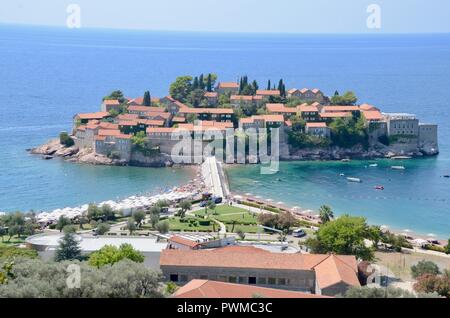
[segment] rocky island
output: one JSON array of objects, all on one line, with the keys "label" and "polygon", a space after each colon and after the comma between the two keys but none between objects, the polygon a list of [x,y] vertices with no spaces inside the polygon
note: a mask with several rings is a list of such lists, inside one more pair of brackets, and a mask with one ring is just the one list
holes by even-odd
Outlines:
[{"label": "rocky island", "polygon": [[215,74],[202,74],[197,77],[186,76],[178,77],[170,86],[170,95],[162,98],[152,98],[147,90],[143,97],[131,98],[125,97],[121,91],[115,91],[104,98],[98,112],[75,114],[73,128],[70,133],[62,132],[59,139],[50,140],[47,144],[31,149],[31,153],[42,155],[44,159],[59,157],[72,162],[105,165],[130,165],[154,167],[170,166],[174,163],[173,154],[180,140],[173,135],[181,129],[193,138],[188,150],[175,151],[176,156],[191,156],[183,163],[200,163],[202,159],[194,158],[196,152],[203,155],[202,150],[213,140],[218,140],[217,134],[224,136],[221,141],[225,145],[225,136],[231,132],[233,139],[242,139],[247,142],[252,133],[269,132],[275,128],[279,129],[278,152],[281,160],[331,160],[429,156],[438,154],[437,125],[420,123],[415,115],[404,113],[384,113],[378,107],[365,103],[357,105],[357,98],[353,92],[347,92],[341,95],[336,91],[331,98],[318,89],[286,89],[282,78],[275,87],[269,80],[265,89],[260,89],[256,81],[250,82],[245,75],[237,82],[218,82]]}]

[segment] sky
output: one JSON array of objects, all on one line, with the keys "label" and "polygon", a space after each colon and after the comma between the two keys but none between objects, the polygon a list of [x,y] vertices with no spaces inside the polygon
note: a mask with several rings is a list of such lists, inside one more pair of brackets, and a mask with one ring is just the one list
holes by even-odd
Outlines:
[{"label": "sky", "polygon": [[[82,28],[101,28],[217,32],[306,33],[409,33],[450,32],[450,0],[268,0],[0,0],[0,23],[57,26],[66,27],[69,14],[66,10],[70,4],[77,4],[80,9],[79,21]],[[368,8],[373,3],[379,10],[367,12]],[[367,22],[369,15],[371,23],[369,28]]]}]

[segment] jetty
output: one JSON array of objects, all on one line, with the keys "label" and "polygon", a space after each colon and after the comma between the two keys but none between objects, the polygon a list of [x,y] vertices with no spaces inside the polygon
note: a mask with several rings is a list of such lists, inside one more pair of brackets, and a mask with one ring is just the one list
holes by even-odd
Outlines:
[{"label": "jetty", "polygon": [[213,156],[205,158],[201,168],[202,176],[206,186],[214,196],[223,198],[228,197],[230,193],[228,185],[222,164]]}]

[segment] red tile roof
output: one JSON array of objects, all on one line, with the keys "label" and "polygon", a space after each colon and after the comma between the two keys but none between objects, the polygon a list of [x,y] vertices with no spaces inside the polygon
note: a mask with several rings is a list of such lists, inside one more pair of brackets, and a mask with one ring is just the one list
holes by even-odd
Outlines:
[{"label": "red tile roof", "polygon": [[329,255],[309,254],[304,254],[272,253],[255,247],[233,246],[226,247],[209,250],[163,250],[160,257],[160,266],[195,266],[208,267],[231,268],[275,269],[310,270],[315,266],[325,259]]},{"label": "red tile roof", "polygon": [[368,111],[363,110],[362,113],[365,119],[368,120],[378,121],[383,119],[383,116],[379,110],[366,110]]},{"label": "red tile roof", "polygon": [[256,93],[256,95],[269,96],[278,96],[280,95],[280,91],[278,90],[257,90]]},{"label": "red tile roof", "polygon": [[120,105],[120,102],[116,99],[106,99],[102,102],[106,105]]},{"label": "red tile roof", "polygon": [[327,113],[321,113],[318,115],[322,118],[339,118],[348,117],[352,117],[352,113],[350,112],[329,112]]},{"label": "red tile roof", "polygon": [[323,112],[347,112],[356,111],[360,110],[359,106],[355,106],[351,105],[347,106],[342,106],[335,105],[331,106],[324,106],[322,109]]},{"label": "red tile roof", "polygon": [[183,117],[176,116],[172,118],[172,122],[184,122],[187,120]]},{"label": "red tile roof", "polygon": [[185,285],[181,287],[174,293],[173,297],[178,298],[222,298],[226,299],[231,298],[253,298],[257,295],[266,298],[329,298],[324,296],[300,292],[255,286],[229,283],[207,280],[194,279]]},{"label": "red tile roof", "polygon": [[218,97],[218,93],[216,92],[206,92],[204,95],[205,97],[214,98]]},{"label": "red tile roof", "polygon": [[316,274],[316,280],[319,288],[323,289],[334,285],[339,283],[343,283],[347,284],[351,286],[360,286],[359,279],[358,281],[357,274],[358,272],[356,259],[354,256],[344,255],[329,255],[327,258],[315,266],[314,265],[314,269]]},{"label": "red tile roof", "polygon": [[306,122],[306,127],[309,128],[326,128],[327,126],[325,122],[308,122],[307,124]]},{"label": "red tile roof", "polygon": [[298,112],[298,111],[296,108],[292,107],[286,107],[284,104],[280,103],[267,103],[266,106],[267,111],[272,113],[276,112],[281,113],[279,112],[286,113],[292,113],[294,114]]},{"label": "red tile roof", "polygon": [[128,111],[131,112],[164,112],[165,110],[165,109],[160,107],[142,106],[136,105],[132,105],[128,107]]},{"label": "red tile roof", "polygon": [[219,88],[239,88],[239,84],[235,82],[220,82],[218,85]]},{"label": "red tile roof", "polygon": [[117,116],[117,118],[119,121],[126,120],[134,120],[138,118],[139,116],[136,114],[121,114]]},{"label": "red tile roof", "polygon": [[184,108],[179,110],[179,113],[183,113],[190,114],[188,113],[195,114],[233,114],[233,109],[229,108]]},{"label": "red tile roof", "polygon": [[111,115],[107,112],[96,112],[92,113],[82,113],[75,115],[77,116],[81,119],[102,119],[106,117],[108,117]]},{"label": "red tile roof", "polygon": [[201,244],[195,241],[191,240],[178,236],[175,235],[171,237],[168,240],[169,244],[171,242],[186,246],[192,248],[194,248]]},{"label": "red tile roof", "polygon": [[313,104],[309,105],[305,103],[305,104],[298,105],[296,108],[301,112],[319,112],[318,106]]}]

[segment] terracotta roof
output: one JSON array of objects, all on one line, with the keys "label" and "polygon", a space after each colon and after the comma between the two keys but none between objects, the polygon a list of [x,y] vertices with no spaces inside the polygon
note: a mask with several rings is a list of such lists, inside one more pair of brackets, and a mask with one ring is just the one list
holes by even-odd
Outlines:
[{"label": "terracotta roof", "polygon": [[198,246],[199,244],[198,242],[191,240],[178,236],[174,235],[168,239],[169,242],[173,242],[178,244],[187,246],[191,248],[194,248]]},{"label": "terracotta roof", "polygon": [[231,95],[230,98],[230,100],[239,100],[248,101],[252,101],[254,96],[248,95]]},{"label": "terracotta roof", "polygon": [[325,122],[308,122],[307,124],[306,122],[306,127],[311,128],[326,128],[327,126]]},{"label": "terracotta roof", "polygon": [[121,121],[124,120],[134,120],[138,118],[139,116],[136,114],[121,114],[117,116],[117,119]]},{"label": "terracotta roof", "polygon": [[113,123],[105,122],[100,122],[98,125],[100,129],[109,129],[116,130],[118,129],[118,125]]},{"label": "terracotta roof", "polygon": [[208,267],[231,268],[275,269],[310,270],[315,266],[325,259],[329,255],[309,254],[302,254],[272,253],[255,247],[233,246],[218,248],[210,250],[163,250],[160,257],[160,266],[193,266]]},{"label": "terracotta roof", "polygon": [[164,112],[165,110],[164,108],[160,107],[143,106],[135,105],[131,105],[133,106],[129,106],[128,109],[129,112],[133,111],[140,112]]},{"label": "terracotta roof", "polygon": [[374,106],[369,104],[362,104],[358,107],[362,110],[377,110],[379,109]]},{"label": "terracotta roof", "polygon": [[[103,137],[109,136],[122,139],[131,139],[132,135],[129,135],[123,134],[118,130],[100,129],[98,132],[98,136]],[[99,139],[97,140],[101,140],[103,139]]]},{"label": "terracotta roof", "polygon": [[175,131],[176,131],[177,128],[170,127],[148,127],[146,130],[147,133],[171,133]]},{"label": "terracotta roof", "polygon": [[233,298],[254,298],[256,294],[266,298],[329,298],[324,296],[300,292],[277,289],[248,285],[228,283],[215,281],[194,279],[180,288],[174,293],[173,297],[180,298],[226,298],[224,299]]},{"label": "terracotta roof", "polygon": [[295,108],[291,107],[287,107],[283,104],[279,103],[267,103],[266,106],[267,111],[270,112],[275,112],[292,113],[296,113],[299,111]]},{"label": "terracotta roof", "polygon": [[357,272],[358,272],[356,259],[354,256],[346,255],[329,255],[327,258],[315,266],[314,265],[314,269],[316,274],[316,280],[318,285],[321,289],[329,287],[342,282],[352,286],[361,286],[357,277]]},{"label": "terracotta roof", "polygon": [[351,106],[353,105],[345,106],[341,106],[335,105],[337,106],[324,106],[322,109],[323,112],[346,112],[357,111],[360,109],[359,106]]},{"label": "terracotta roof", "polygon": [[186,120],[184,117],[176,116],[172,118],[172,122],[185,122]]},{"label": "terracotta roof", "polygon": [[96,112],[92,113],[82,113],[75,115],[77,116],[81,119],[102,119],[106,117],[108,117],[111,115],[107,112]]},{"label": "terracotta roof", "polygon": [[123,121],[119,121],[118,124],[120,126],[137,126],[138,124],[138,122],[134,120],[127,120]]},{"label": "terracotta roof", "polygon": [[106,105],[120,105],[120,102],[116,99],[106,99],[102,102]]},{"label": "terracotta roof", "polygon": [[292,125],[292,124],[291,120],[286,120],[285,123],[286,126],[291,127]]},{"label": "terracotta roof", "polygon": [[337,118],[348,117],[352,117],[352,113],[350,112],[330,112],[328,113],[321,113],[318,115],[322,118]]},{"label": "terracotta roof", "polygon": [[239,84],[235,82],[220,82],[218,85],[219,88],[239,88]]},{"label": "terracotta roof", "polygon": [[204,120],[202,121],[197,121],[196,124],[197,126],[212,127],[229,128],[233,128],[233,123],[231,122],[224,122],[210,121]]},{"label": "terracotta roof", "polygon": [[136,121],[138,122],[138,123],[151,126],[164,126],[165,121],[163,120],[156,120],[144,119],[140,119]]},{"label": "terracotta roof", "polygon": [[362,113],[366,120],[372,120],[376,121],[384,119],[383,118],[383,116],[379,110],[370,110],[364,111],[363,109]]},{"label": "terracotta roof", "polygon": [[199,114],[203,114],[201,113],[210,114],[233,114],[233,109],[227,108],[184,108],[186,109],[181,109],[180,108],[179,113],[183,113],[190,114],[188,113]]},{"label": "terracotta roof", "polygon": [[319,110],[317,106],[315,105],[309,105],[305,103],[305,104],[298,105],[296,108],[301,112],[319,112]]},{"label": "terracotta roof", "polygon": [[216,92],[207,92],[203,95],[206,97],[208,97],[213,98],[218,97],[218,93]]},{"label": "terracotta roof", "polygon": [[106,140],[106,136],[100,136],[96,135],[95,137],[94,135],[94,140],[102,141]]},{"label": "terracotta roof", "polygon": [[264,115],[253,115],[252,117],[242,118],[239,120],[241,124],[253,123],[256,120],[261,120],[265,122],[284,122],[284,118],[283,115],[279,115],[268,114]]},{"label": "terracotta roof", "polygon": [[85,125],[81,125],[77,127],[77,130],[84,131],[86,130],[86,126]]},{"label": "terracotta roof", "polygon": [[278,96],[280,95],[280,91],[278,90],[257,90],[256,93],[256,95],[271,96]]}]

